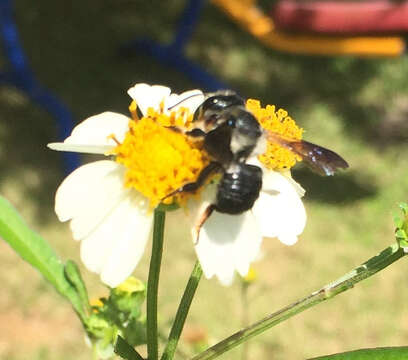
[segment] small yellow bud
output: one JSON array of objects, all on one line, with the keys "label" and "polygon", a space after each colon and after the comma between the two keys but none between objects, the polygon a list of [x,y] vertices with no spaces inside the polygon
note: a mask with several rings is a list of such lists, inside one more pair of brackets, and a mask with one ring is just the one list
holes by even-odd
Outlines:
[{"label": "small yellow bud", "polygon": [[104,305],[100,298],[95,298],[90,300],[90,304],[92,308],[95,313],[99,312],[99,309]]},{"label": "small yellow bud", "polygon": [[249,269],[248,274],[243,277],[242,278],[245,283],[249,284],[253,283],[257,280],[258,276],[257,271],[251,266]]},{"label": "small yellow bud", "polygon": [[142,281],[132,276],[126,280],[119,285],[116,289],[120,291],[130,293],[142,291],[146,288]]}]

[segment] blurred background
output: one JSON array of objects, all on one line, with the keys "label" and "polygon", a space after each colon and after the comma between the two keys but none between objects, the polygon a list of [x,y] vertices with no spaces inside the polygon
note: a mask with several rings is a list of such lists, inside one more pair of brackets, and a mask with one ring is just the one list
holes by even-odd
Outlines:
[{"label": "blurred background", "polygon": [[[212,3],[204,6],[192,37],[186,47],[186,56],[218,79],[243,95],[282,107],[305,129],[305,139],[336,151],[349,161],[350,169],[332,178],[321,178],[300,166],[293,171],[293,177],[306,189],[305,202],[309,220],[299,243],[290,248],[270,239],[263,243],[263,258],[254,265],[259,278],[248,290],[249,314],[243,314],[240,282],[236,281],[232,287],[223,287],[215,280],[202,280],[187,320],[183,353],[192,355],[197,337],[212,344],[240,328],[245,315],[254,321],[313,291],[361,263],[393,242],[392,213],[398,211],[397,202],[408,200],[408,58],[404,56],[392,58],[375,58],[311,56],[282,53],[265,46],[233,22]],[[178,69],[161,63],[141,50],[124,51],[124,46],[137,38],[147,37],[164,44],[172,40],[186,1],[92,0],[70,2],[14,0],[14,14],[22,45],[37,80],[62,101],[72,114],[75,123],[95,114],[108,110],[126,113],[130,100],[125,91],[137,82],[167,85],[177,92],[203,86]],[[403,260],[339,297],[303,313],[249,342],[248,359],[300,359],[359,348],[408,345],[408,298],[407,261]],[[16,206],[32,228],[48,240],[63,259],[71,258],[79,262],[79,246],[72,239],[68,226],[58,222],[53,210],[55,190],[66,174],[62,154],[46,149],[46,143],[58,140],[57,119],[14,86],[0,82],[0,192]],[[91,358],[91,350],[85,346],[81,326],[68,304],[4,243],[0,242],[0,281],[2,285],[0,300],[0,359],[9,360],[84,360]],[[160,320],[165,336],[195,259],[193,245],[181,242],[165,244],[159,301]],[[83,271],[92,298],[108,294],[95,275]],[[148,250],[134,276],[147,280]],[[241,347],[225,355],[222,359],[238,359],[243,351]],[[8,64],[2,52],[0,70],[7,69]],[[272,3],[263,0],[260,4],[267,12]]]}]

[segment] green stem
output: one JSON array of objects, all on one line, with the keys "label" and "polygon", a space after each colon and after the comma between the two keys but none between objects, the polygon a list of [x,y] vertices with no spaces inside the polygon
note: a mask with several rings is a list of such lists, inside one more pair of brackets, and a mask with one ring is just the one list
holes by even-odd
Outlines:
[{"label": "green stem", "polygon": [[393,244],[375,256],[343,276],[333,282],[314,292],[308,296],[293,303],[257,322],[239,331],[199,354],[192,358],[194,360],[209,360],[217,357],[229,350],[274,326],[307,309],[350,289],[359,282],[373,275],[396,261],[406,255],[403,250],[398,244]]},{"label": "green stem", "polygon": [[160,360],[169,360],[173,359],[184,324],[190,307],[197,288],[202,275],[202,269],[198,261],[197,261],[193,269],[181,300],[179,305],[173,325],[171,329],[166,347],[162,356]]},{"label": "green stem", "polygon": [[152,249],[147,288],[147,344],[148,360],[158,360],[158,341],[157,318],[157,306],[158,288],[160,271],[163,245],[163,241],[165,218],[165,212],[161,210],[156,209],[154,213],[153,236]]},{"label": "green stem", "polygon": [[95,343],[94,341],[92,344],[92,360],[98,360],[99,357],[96,344]]},{"label": "green stem", "polygon": [[[248,299],[249,283],[245,282],[246,281],[241,281],[241,291],[242,313],[242,317],[241,326],[243,327],[247,327],[249,323],[249,307],[250,305]],[[245,342],[242,347],[241,360],[246,360],[248,359],[249,349],[249,343]]]}]

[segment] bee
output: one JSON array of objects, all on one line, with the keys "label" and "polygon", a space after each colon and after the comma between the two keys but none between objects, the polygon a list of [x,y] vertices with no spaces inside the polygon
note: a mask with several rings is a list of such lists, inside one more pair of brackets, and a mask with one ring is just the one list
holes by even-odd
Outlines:
[{"label": "bee", "polygon": [[193,122],[195,128],[186,132],[187,136],[203,139],[203,149],[209,154],[211,161],[208,166],[203,169],[195,182],[188,183],[166,196],[166,198],[181,192],[195,192],[203,185],[209,177],[215,174],[221,174],[214,203],[207,207],[196,225],[196,241],[198,241],[200,229],[213,211],[234,215],[242,213],[252,208],[261,191],[263,174],[261,168],[247,163],[249,158],[260,155],[266,151],[267,140],[288,149],[302,158],[306,165],[315,172],[323,176],[331,176],[339,169],[346,169],[349,165],[344,159],[331,150],[303,140],[293,140],[284,138],[278,134],[263,129],[256,118],[245,106],[245,100],[232,90],[224,90],[206,95],[205,99],[195,112]]}]

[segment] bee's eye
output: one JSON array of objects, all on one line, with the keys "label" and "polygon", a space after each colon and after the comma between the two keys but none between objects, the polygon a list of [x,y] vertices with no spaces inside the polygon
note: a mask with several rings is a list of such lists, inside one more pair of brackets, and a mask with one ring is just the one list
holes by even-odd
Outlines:
[{"label": "bee's eye", "polygon": [[235,126],[235,120],[233,119],[229,119],[227,122],[227,124],[228,126],[233,127]]}]

